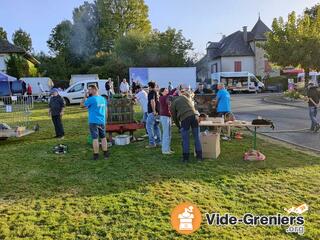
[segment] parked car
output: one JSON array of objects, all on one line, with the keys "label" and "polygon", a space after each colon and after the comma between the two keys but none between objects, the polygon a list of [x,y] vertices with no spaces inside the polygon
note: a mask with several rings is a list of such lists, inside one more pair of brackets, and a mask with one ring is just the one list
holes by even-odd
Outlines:
[{"label": "parked car", "polygon": [[265,90],[267,92],[281,92],[283,91],[282,86],[281,84],[268,84]]},{"label": "parked car", "polygon": [[73,84],[64,91],[59,92],[60,96],[64,98],[66,105],[74,104],[79,103],[81,102],[85,95],[85,93],[90,85],[95,85],[98,87],[100,95],[106,97],[107,97],[107,92],[105,88],[106,80],[82,80],[84,81],[80,81]]}]

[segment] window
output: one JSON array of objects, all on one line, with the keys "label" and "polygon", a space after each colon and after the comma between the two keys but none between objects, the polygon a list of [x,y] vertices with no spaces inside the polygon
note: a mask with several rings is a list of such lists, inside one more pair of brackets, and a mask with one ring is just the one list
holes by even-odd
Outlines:
[{"label": "window", "polygon": [[78,84],[73,87],[68,91],[69,93],[74,92],[78,92],[84,90],[84,84],[82,83],[83,84]]},{"label": "window", "polygon": [[99,90],[98,82],[91,82],[87,83],[87,88],[91,87],[89,86],[95,85]]},{"label": "window", "polygon": [[234,64],[234,71],[237,72],[241,72],[242,70],[242,62],[240,61],[235,61]]},{"label": "window", "polygon": [[216,63],[214,64],[212,64],[211,67],[211,73],[219,72],[218,71],[218,64]]}]

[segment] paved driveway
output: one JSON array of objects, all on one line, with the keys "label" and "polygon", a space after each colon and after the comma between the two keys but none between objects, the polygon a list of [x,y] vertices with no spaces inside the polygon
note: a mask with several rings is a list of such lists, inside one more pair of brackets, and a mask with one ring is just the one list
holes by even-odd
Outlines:
[{"label": "paved driveway", "polygon": [[[271,94],[239,94],[237,95],[232,95],[232,110],[239,119],[253,119],[261,116],[264,118],[273,120],[276,127],[274,132],[265,134],[281,140],[284,140],[298,145],[316,150],[320,152],[320,133],[313,133],[309,131],[310,126],[310,122],[308,114],[308,108],[302,108],[266,103],[262,99]],[[266,128],[259,131],[266,131],[271,132],[271,129]],[[302,130],[299,132],[288,132],[293,130]],[[319,117],[320,119],[320,112]]]}]

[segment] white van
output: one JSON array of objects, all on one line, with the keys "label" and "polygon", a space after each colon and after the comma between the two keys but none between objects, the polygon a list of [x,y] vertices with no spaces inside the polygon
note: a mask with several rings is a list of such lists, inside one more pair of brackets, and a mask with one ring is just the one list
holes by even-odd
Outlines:
[{"label": "white van", "polygon": [[66,105],[80,103],[84,97],[85,93],[90,85],[95,85],[97,86],[99,90],[99,94],[102,96],[107,97],[107,92],[105,88],[106,80],[83,80],[85,81],[80,81],[73,84],[65,90],[58,93],[64,98]]},{"label": "white van", "polygon": [[77,82],[88,80],[90,80],[94,81],[99,80],[99,78],[98,74],[75,74],[71,75],[71,76],[69,84],[70,86],[76,83]]},{"label": "white van", "polygon": [[218,83],[224,83],[226,87],[229,91],[236,92],[257,92],[255,91],[261,92],[265,87],[265,85],[258,79],[257,79],[255,75],[249,72],[218,72],[216,73],[212,73],[211,76],[212,82],[215,81]]},{"label": "white van", "polygon": [[29,83],[30,84],[32,89],[32,93],[34,96],[38,96],[49,95],[50,90],[53,88],[54,84],[52,80],[50,78],[46,77],[23,77],[19,79],[23,81],[27,84],[26,85],[27,87]]}]

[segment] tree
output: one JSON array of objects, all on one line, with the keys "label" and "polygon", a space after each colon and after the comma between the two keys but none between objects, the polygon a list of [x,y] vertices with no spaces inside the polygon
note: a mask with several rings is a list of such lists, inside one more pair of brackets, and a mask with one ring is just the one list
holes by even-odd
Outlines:
[{"label": "tree", "polygon": [[67,79],[72,72],[81,73],[97,73],[102,77],[108,77],[127,76],[129,67],[134,66],[185,66],[192,63],[188,56],[191,49],[192,51],[192,42],[184,37],[182,32],[169,28],[166,32],[151,31],[151,24],[148,18],[148,8],[143,0],[97,0],[92,3],[85,2],[73,11],[73,21],[64,21],[59,24],[53,29],[47,42],[53,56],[43,56],[41,70],[49,69],[44,73],[54,79]]},{"label": "tree", "polygon": [[8,74],[15,77],[19,79],[22,77],[28,76],[29,74],[29,66],[27,60],[25,59],[21,56],[20,55],[12,54],[6,62],[7,68],[7,74]]},{"label": "tree", "polygon": [[72,31],[72,24],[69,20],[65,20],[60,23],[54,28],[52,30],[48,42],[47,40],[47,44],[51,52],[56,55],[60,54],[65,53],[67,52],[70,46],[70,42]]},{"label": "tree", "polygon": [[150,33],[151,29],[151,24],[148,18],[148,6],[144,2],[144,0],[124,0],[120,1],[116,0],[96,0],[99,22],[99,32],[100,48],[107,51],[113,48],[115,40],[133,31],[142,33],[143,34]]},{"label": "tree", "polygon": [[320,10],[319,8],[315,19],[311,19],[307,13],[302,16],[297,18],[295,13],[293,11],[288,17],[288,21],[284,22],[283,18],[274,19],[272,26],[272,31],[267,36],[267,42],[260,47],[265,48],[268,59],[272,62],[282,67],[290,66],[301,67],[305,70],[305,78],[307,82],[309,77],[309,72],[311,69],[316,70],[320,67],[320,25]]},{"label": "tree", "polygon": [[191,40],[187,40],[183,35],[181,30],[179,31],[173,28],[168,28],[165,32],[161,32],[155,31],[153,34],[153,41],[158,43],[158,55],[160,56],[160,60],[159,65],[162,66],[185,66],[188,59],[188,52],[194,49],[192,47],[193,45]]},{"label": "tree", "polygon": [[13,33],[12,40],[15,45],[24,49],[25,50],[30,52],[32,49],[32,40],[29,33],[28,35],[28,33],[24,31],[20,28]]},{"label": "tree", "polygon": [[317,13],[320,7],[320,4],[316,4],[316,5],[310,8],[306,8],[304,12],[307,16],[308,14],[310,18],[314,20],[315,18],[316,20]]},{"label": "tree", "polygon": [[41,63],[38,67],[38,71],[40,72],[41,76],[47,76],[51,78],[55,83],[55,85],[62,87],[67,87],[68,83],[64,81],[61,80],[64,80],[69,79],[71,73],[72,74],[73,69],[68,63],[63,55],[49,56],[42,52],[40,52],[36,57]]},{"label": "tree", "polygon": [[7,40],[7,32],[3,29],[5,28],[0,27],[0,39]]},{"label": "tree", "polygon": [[86,58],[96,53],[98,46],[98,20],[96,4],[92,3],[84,2],[84,4],[73,10],[73,23],[70,41],[70,50],[72,54],[79,58]]}]

